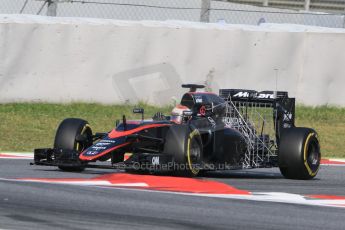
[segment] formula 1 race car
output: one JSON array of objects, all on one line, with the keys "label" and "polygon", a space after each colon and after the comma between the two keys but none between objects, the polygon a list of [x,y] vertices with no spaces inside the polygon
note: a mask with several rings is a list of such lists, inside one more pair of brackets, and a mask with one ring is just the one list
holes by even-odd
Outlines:
[{"label": "formula 1 race car", "polygon": [[284,177],[294,179],[310,179],[316,176],[319,169],[321,155],[317,133],[312,128],[305,128],[295,127],[295,98],[289,98],[287,92],[277,91],[266,91],[258,92],[253,90],[231,89],[220,89],[219,94],[197,91],[205,86],[193,84],[181,85],[190,90],[183,96],[180,104],[173,109],[172,113],[169,117],[157,112],[152,120],[144,120],[144,110],[138,107],[132,111],[142,115],[142,120],[128,121],[123,114],[122,122],[118,121],[114,129],[109,132],[93,134],[90,126],[87,121],[75,118],[68,118],[62,121],[57,130],[54,144],[54,148],[34,149],[34,164],[39,165],[55,166],[65,171],[81,171],[88,167],[93,168],[120,168],[130,171],[137,171],[147,173],[152,173],[166,171],[185,176],[197,176],[201,171],[275,167],[279,167]]}]

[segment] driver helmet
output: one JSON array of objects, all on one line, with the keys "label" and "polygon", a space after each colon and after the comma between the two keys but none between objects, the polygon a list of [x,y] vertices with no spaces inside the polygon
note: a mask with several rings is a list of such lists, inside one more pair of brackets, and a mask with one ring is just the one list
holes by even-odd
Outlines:
[{"label": "driver helmet", "polygon": [[183,121],[184,117],[184,112],[192,112],[188,107],[184,106],[179,104],[180,105],[176,105],[174,109],[172,110],[171,114],[171,118],[170,120],[175,123],[177,124],[181,124],[184,120]]}]

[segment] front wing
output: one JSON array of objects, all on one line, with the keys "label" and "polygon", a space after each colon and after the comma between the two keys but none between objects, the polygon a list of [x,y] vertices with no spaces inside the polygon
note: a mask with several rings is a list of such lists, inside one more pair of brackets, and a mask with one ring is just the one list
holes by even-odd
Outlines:
[{"label": "front wing", "polygon": [[174,159],[171,155],[160,153],[146,153],[134,154],[126,160],[120,162],[114,163],[110,161],[106,163],[110,164],[96,164],[85,161],[81,161],[79,158],[79,152],[73,150],[69,150],[49,148],[42,149],[34,149],[34,162],[31,164],[38,165],[52,166],[65,167],[78,167],[93,168],[116,169],[128,169],[150,171],[161,171],[170,170],[174,163]]}]

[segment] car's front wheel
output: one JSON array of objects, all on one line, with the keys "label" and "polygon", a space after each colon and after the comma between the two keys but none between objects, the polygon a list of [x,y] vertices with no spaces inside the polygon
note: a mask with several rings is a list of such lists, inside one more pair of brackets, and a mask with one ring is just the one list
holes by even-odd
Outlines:
[{"label": "car's front wheel", "polygon": [[191,126],[187,125],[172,125],[169,129],[165,139],[164,152],[165,153],[173,156],[174,162],[173,169],[177,175],[186,176],[197,176],[201,169],[201,165],[203,153],[203,149],[202,140],[199,131]]},{"label": "car's front wheel", "polygon": [[[76,151],[80,153],[88,147],[92,145],[92,130],[87,121],[81,119],[75,118],[67,118],[61,122],[57,130],[54,143],[54,148],[59,149]],[[72,166],[60,165],[59,168],[64,171],[83,171],[85,167],[78,165],[80,166]]]}]

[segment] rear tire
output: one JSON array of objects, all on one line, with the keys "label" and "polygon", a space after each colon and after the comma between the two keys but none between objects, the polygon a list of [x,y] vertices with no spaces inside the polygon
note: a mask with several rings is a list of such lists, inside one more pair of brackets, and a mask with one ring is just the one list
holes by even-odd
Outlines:
[{"label": "rear tire", "polygon": [[[87,121],[81,119],[73,118],[67,118],[61,122],[57,130],[54,143],[54,148],[69,150],[74,150],[80,153],[85,149],[92,145],[92,131]],[[64,171],[68,171],[79,172],[83,171],[86,168],[83,166],[58,166],[58,168]],[[86,136],[85,141],[77,141],[76,139],[78,135],[82,135]]]},{"label": "rear tire", "polygon": [[190,126],[186,125],[172,125],[169,130],[165,138],[166,142],[164,146],[164,153],[172,155],[174,159],[174,167],[173,169],[176,175],[183,176],[191,177],[199,175],[203,151],[203,147],[201,138],[200,134],[198,130]]},{"label": "rear tire", "polygon": [[308,128],[290,128],[288,129],[284,129],[281,136],[279,146],[278,161],[280,170],[282,174],[285,178],[291,179],[295,179],[306,180],[311,179],[315,177],[319,169],[321,158],[320,147],[316,132],[312,129]]}]

